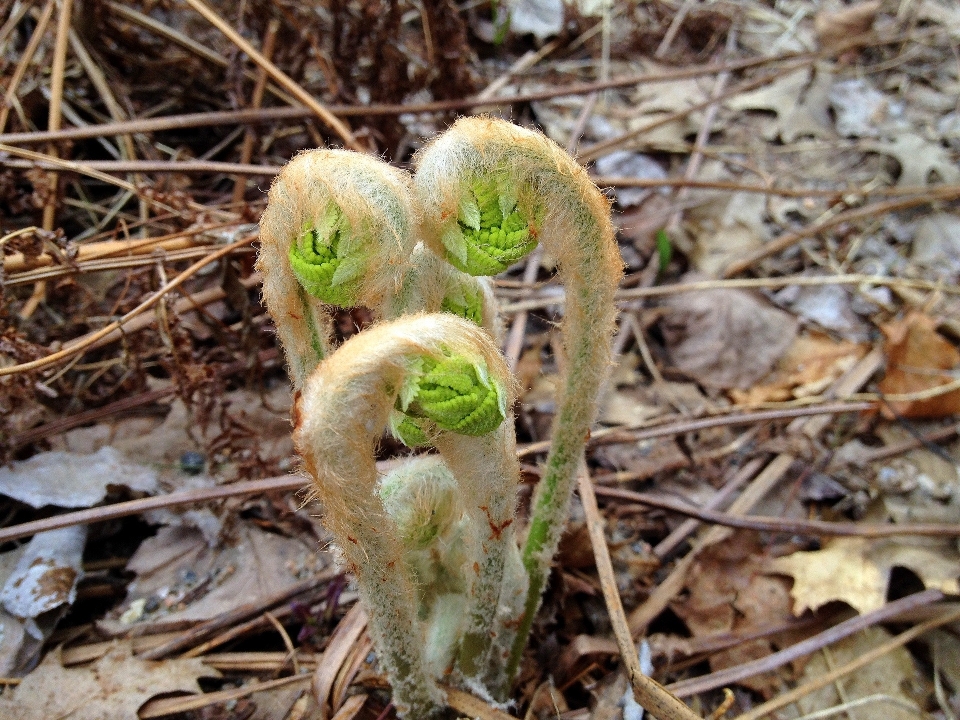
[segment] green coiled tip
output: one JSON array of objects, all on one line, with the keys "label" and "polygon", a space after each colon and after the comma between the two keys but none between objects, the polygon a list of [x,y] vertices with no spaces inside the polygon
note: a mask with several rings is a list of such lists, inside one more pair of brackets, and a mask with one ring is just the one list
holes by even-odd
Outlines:
[{"label": "green coiled tip", "polygon": [[484,300],[482,290],[478,288],[471,289],[459,283],[445,295],[441,304],[441,310],[458,316],[468,320],[478,325],[483,325],[483,310]]},{"label": "green coiled tip", "polygon": [[352,251],[355,245],[349,224],[338,206],[330,205],[322,217],[315,224],[304,227],[300,235],[290,246],[289,258],[293,274],[306,292],[325,303],[345,307],[350,307],[357,304],[366,261],[362,255]]},{"label": "green coiled tip", "polygon": [[496,275],[520,260],[537,246],[537,240],[532,229],[535,225],[535,221],[518,207],[517,200],[510,192],[510,182],[502,178],[487,178],[473,182],[467,195],[461,200],[457,223],[449,227],[441,238],[447,250],[448,261],[462,271],[475,276]]},{"label": "green coiled tip", "polygon": [[506,417],[504,392],[488,375],[485,366],[461,356],[454,355],[439,359],[425,357],[417,358],[415,371],[410,373],[397,401],[397,412],[391,423],[391,429],[400,440],[409,446],[429,444],[433,428],[471,436],[482,436],[498,428]]}]

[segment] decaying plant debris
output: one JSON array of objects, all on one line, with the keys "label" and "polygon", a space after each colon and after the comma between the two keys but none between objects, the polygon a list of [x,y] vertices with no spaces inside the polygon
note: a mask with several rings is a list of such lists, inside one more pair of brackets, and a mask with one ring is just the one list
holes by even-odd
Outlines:
[{"label": "decaying plant debris", "polygon": [[[73,713],[84,703],[104,717],[390,717],[390,693],[371,648],[352,582],[326,548],[330,536],[302,497],[289,433],[290,393],[254,266],[258,224],[272,177],[300,149],[349,146],[410,169],[414,152],[461,114],[488,112],[540,129],[576,154],[611,199],[626,276],[619,289],[615,362],[588,445],[588,468],[599,506],[577,502],[507,711],[456,691],[447,700],[465,717],[636,718],[622,647],[642,641],[634,661],[702,716],[798,718],[831,708],[852,716],[955,717],[960,711],[958,594],[960,289],[960,76],[955,58],[960,12],[950,0],[815,2],[494,3],[387,0],[245,3],[0,0],[0,456],[0,716],[27,718]],[[564,297],[552,257],[541,253],[498,277],[495,292],[505,315],[504,352],[522,387],[516,411],[524,513],[550,443]],[[332,329],[338,344],[373,322],[368,309],[337,311]],[[406,450],[384,438],[378,457],[382,473]],[[57,528],[70,528],[59,553],[44,549]],[[75,689],[46,706],[50,686]],[[618,598],[629,630],[615,623]]]}]

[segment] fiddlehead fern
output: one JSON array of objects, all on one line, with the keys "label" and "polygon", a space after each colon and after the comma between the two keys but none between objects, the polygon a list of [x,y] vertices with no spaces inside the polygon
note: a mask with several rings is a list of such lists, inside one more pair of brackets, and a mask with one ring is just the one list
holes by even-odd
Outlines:
[{"label": "fiddlehead fern", "polygon": [[[458,615],[449,598],[434,604],[430,612],[463,619],[462,647],[489,636],[511,547],[515,549],[512,526],[518,468],[512,422],[506,420],[511,379],[503,361],[488,335],[474,324],[448,314],[410,316],[375,326],[355,336],[327,358],[305,382],[295,409],[294,441],[324,505],[326,526],[333,532],[358,581],[361,594],[370,611],[372,634],[393,684],[395,701],[402,711],[418,718],[432,715],[441,699],[430,672],[435,669],[424,653],[426,627],[418,616],[416,584],[410,573],[400,571],[410,566],[409,542],[417,536],[402,519],[392,521],[377,487],[374,448],[397,405],[431,424],[432,440],[455,479],[465,518],[470,562],[461,570],[468,598]],[[436,622],[430,627],[450,628],[450,623]],[[474,655],[483,658],[482,647]]]},{"label": "fiddlehead fern", "polygon": [[362,304],[378,310],[387,305],[401,286],[416,241],[417,219],[409,175],[367,155],[341,150],[315,150],[302,153],[286,165],[271,187],[268,204],[261,221],[261,248],[258,265],[264,277],[263,294],[286,353],[295,389],[299,387],[318,362],[330,352],[328,317],[323,304],[350,306]]},{"label": "fiddlehead fern", "polygon": [[[609,216],[609,204],[583,170],[565,151],[542,135],[493,118],[462,118],[416,156],[415,188],[425,212],[429,242],[453,264],[474,272],[466,263],[477,254],[469,249],[473,238],[494,238],[484,253],[491,257],[513,237],[517,254],[538,239],[559,262],[559,275],[567,291],[562,330],[564,351],[562,390],[554,420],[551,449],[533,503],[530,531],[523,551],[523,561],[530,579],[525,609],[514,634],[509,627],[499,627],[497,647],[507,652],[505,675],[495,661],[487,684],[501,694],[516,671],[563,528],[589,428],[596,411],[596,399],[610,359],[609,345],[615,314],[613,296],[623,269]],[[485,226],[500,228],[484,235]],[[502,645],[512,635],[511,648]]]}]

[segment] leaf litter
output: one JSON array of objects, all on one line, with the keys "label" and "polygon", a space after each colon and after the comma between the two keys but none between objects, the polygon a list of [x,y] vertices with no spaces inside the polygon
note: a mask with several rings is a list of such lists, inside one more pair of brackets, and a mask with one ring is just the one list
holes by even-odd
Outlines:
[{"label": "leaf litter", "polygon": [[[273,62],[329,107],[352,106],[345,117],[370,150],[400,164],[451,116],[425,111],[423,102],[457,99],[497,82],[501,111],[578,150],[614,204],[627,276],[617,348],[619,358],[587,459],[595,482],[740,513],[908,525],[960,521],[957,432],[960,318],[957,201],[958,166],[960,77],[952,57],[960,15],[948,0],[922,0],[893,10],[882,3],[693,4],[514,2],[511,14],[477,4],[336,1],[308,7],[280,1],[234,7],[211,3],[228,23],[261,44],[279,18]],[[269,113],[284,107],[283,94],[269,85],[262,101],[251,97],[257,68],[228,41],[185,7],[97,2],[79,23],[67,59],[63,127],[153,118],[162,124],[135,128],[131,146],[114,137],[72,139],[56,151],[83,166],[109,158],[132,161],[138,193],[117,190],[99,179],[65,174],[51,187],[47,172],[5,148],[0,158],[1,368],[40,359],[121,315],[216,244],[253,231],[269,176],[298,150],[338,140],[322,125],[300,116],[267,115],[249,129],[228,119],[182,130],[175,116],[212,110]],[[335,565],[323,529],[296,494],[271,493],[161,509],[0,547],[0,676],[16,678],[0,694],[3,717],[131,717],[156,695],[223,691],[310,668],[355,597],[347,581],[333,581],[274,606],[275,597]],[[0,377],[1,530],[73,508],[98,512],[119,501],[228,488],[236,481],[282,476],[296,466],[289,439],[289,395],[246,248],[184,284],[185,295],[66,365]],[[740,530],[701,548],[697,526],[672,513],[605,498],[603,502],[621,597],[631,612],[652,602],[659,608],[650,626],[654,677],[667,684],[755,663],[831,628],[840,613],[870,614],[925,586],[955,597],[960,574],[955,537],[836,538]],[[518,713],[575,718],[635,718],[616,657],[577,505],[574,522],[514,697]],[[955,622],[798,701],[798,715],[847,705],[849,717],[958,711]],[[547,440],[555,403],[558,297],[548,257],[531,286],[513,269],[496,288],[502,304],[534,299],[521,349],[525,395],[517,410],[521,453]],[[24,3],[0,0],[12,24],[0,30],[0,75],[21,77],[0,132],[30,133],[46,127],[56,23],[47,24],[35,56],[25,57],[40,11]],[[734,711],[810,683],[890,640],[878,625],[788,664],[738,681]],[[389,696],[362,639],[347,651],[332,711],[370,720],[389,710]],[[294,685],[213,703],[205,717],[320,717],[311,694]],[[733,264],[792,234],[800,237],[735,278],[760,281],[753,287],[670,288],[722,279]],[[835,399],[865,397],[871,411],[823,416],[801,433],[790,413]],[[145,661],[141,654],[205,628],[220,628],[186,643],[202,656]],[[636,79],[591,96],[561,94],[566,86],[608,77]],[[339,313],[335,332],[345,338],[371,320],[363,310]],[[690,424],[762,409],[782,417],[702,427]],[[219,161],[263,164],[263,175],[247,180]],[[870,204],[882,209],[832,226],[831,218]],[[715,690],[694,699],[703,716],[721,702]],[[180,245],[138,252],[136,244],[160,236]],[[697,72],[741,60],[762,60],[759,67]],[[136,166],[142,160],[181,163],[167,172]],[[241,605],[260,609],[255,620],[230,620]],[[910,193],[919,198],[909,207],[881,208]],[[209,172],[185,171],[191,158],[211,163]],[[73,651],[87,663],[64,667],[59,658]],[[548,682],[563,654],[563,685]],[[528,476],[543,456],[528,452]],[[764,470],[739,478],[755,460]]]}]

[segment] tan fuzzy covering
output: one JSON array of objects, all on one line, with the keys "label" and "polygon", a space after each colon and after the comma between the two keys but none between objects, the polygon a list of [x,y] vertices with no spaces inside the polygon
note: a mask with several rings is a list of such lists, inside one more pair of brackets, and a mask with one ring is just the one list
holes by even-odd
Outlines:
[{"label": "tan fuzzy covering", "polygon": [[416,239],[418,220],[408,174],[367,155],[343,150],[313,150],[301,153],[287,164],[272,184],[266,209],[260,223],[261,245],[258,267],[263,276],[263,296],[269,311],[274,318],[287,358],[295,388],[299,388],[306,377],[329,350],[329,319],[322,303],[303,292],[291,270],[288,255],[291,246],[304,230],[317,224],[331,203],[340,208],[354,235],[361,236],[369,254],[356,302],[378,310],[401,286]]},{"label": "tan fuzzy covering", "polygon": [[[510,407],[514,396],[511,378],[503,359],[487,333],[473,323],[446,313],[410,316],[377,325],[353,337],[321,363],[305,383],[294,410],[294,441],[324,507],[325,524],[333,533],[355,575],[371,616],[371,629],[383,663],[389,670],[398,707],[413,706],[412,717],[439,697],[423,663],[424,628],[417,618],[416,592],[410,575],[404,572],[403,544],[378,495],[375,450],[408,372],[417,357],[441,358],[446,352],[484,363],[491,377],[504,386]],[[514,450],[512,413],[497,430],[482,438],[471,438],[443,432],[437,445],[459,484],[468,514],[482,517],[483,540],[491,534],[490,521],[502,527],[501,537],[512,541],[512,519],[518,468]],[[498,576],[494,580],[498,593],[503,561]]]},{"label": "tan fuzzy covering", "polygon": [[567,299],[562,329],[566,362],[560,363],[565,371],[545,474],[534,500],[534,531],[538,522],[542,533],[532,533],[524,552],[533,587],[542,584],[559,541],[584,444],[595,414],[600,383],[607,373],[610,360],[610,343],[616,311],[613,300],[623,270],[610,217],[610,203],[590,180],[586,172],[568,153],[543,135],[488,116],[463,118],[416,155],[415,188],[425,212],[426,239],[439,252],[444,252],[440,239],[450,224],[457,222],[460,204],[477,178],[493,174],[506,192],[516,196],[518,206],[527,217],[541,218],[541,225],[531,230],[559,264],[559,275],[565,287]]}]

